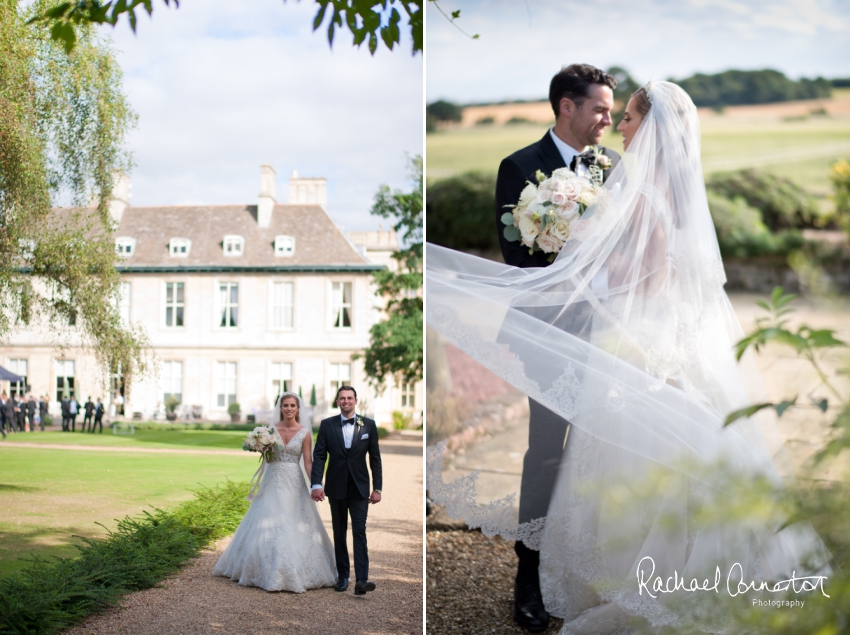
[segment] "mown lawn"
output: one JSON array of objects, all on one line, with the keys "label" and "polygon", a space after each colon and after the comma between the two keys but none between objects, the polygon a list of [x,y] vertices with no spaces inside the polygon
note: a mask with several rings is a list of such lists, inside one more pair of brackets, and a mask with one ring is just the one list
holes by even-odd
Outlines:
[{"label": "mown lawn", "polygon": [[0,577],[22,569],[21,556],[36,554],[47,556],[71,556],[76,554],[75,544],[81,544],[76,536],[99,537],[115,527],[117,519],[154,507],[167,508],[190,498],[199,485],[211,486],[229,479],[235,481],[249,481],[257,466],[258,455],[236,452],[232,455],[115,452],[15,447],[17,441],[59,442],[61,437],[69,437],[66,442],[105,445],[136,445],[140,447],[227,447],[240,448],[244,432],[215,431],[137,433],[139,438],[102,435],[49,433],[17,434],[11,442],[0,442]]},{"label": "mown lawn", "polygon": [[136,447],[184,449],[225,449],[240,450],[247,431],[231,430],[184,430],[180,429],[146,430],[136,429],[133,435],[128,434],[126,430],[119,434],[114,434],[110,428],[106,427],[103,433],[67,433],[57,430],[55,425],[43,432],[10,434],[5,441],[0,441],[0,444],[32,443],[49,444]]},{"label": "mown lawn", "polygon": [[[756,167],[790,178],[813,193],[825,197],[831,190],[827,175],[829,165],[838,158],[850,157],[850,116],[810,117],[800,120],[759,119],[750,117],[713,116],[702,121],[702,159],[705,173]],[[516,125],[494,125],[444,131],[427,135],[427,179],[438,179],[472,170],[495,173],[502,158],[542,137],[549,126],[533,124]],[[618,151],[622,148],[622,137],[609,129],[601,143]]]}]

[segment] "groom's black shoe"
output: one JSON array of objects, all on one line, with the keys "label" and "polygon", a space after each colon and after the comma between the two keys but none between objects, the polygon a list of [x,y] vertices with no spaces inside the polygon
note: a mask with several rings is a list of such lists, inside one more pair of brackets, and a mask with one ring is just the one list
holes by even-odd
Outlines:
[{"label": "groom's black shoe", "polygon": [[349,578],[338,578],[337,584],[334,588],[335,591],[340,592],[345,592],[348,587]]},{"label": "groom's black shoe", "polygon": [[364,595],[368,592],[376,590],[376,584],[373,582],[361,580],[357,580],[355,585],[354,594],[357,595]]},{"label": "groom's black shoe", "polygon": [[521,627],[532,632],[542,632],[548,627],[549,615],[543,604],[539,585],[533,581],[525,580],[521,581],[517,580],[515,587],[515,604],[513,616],[514,621]]}]

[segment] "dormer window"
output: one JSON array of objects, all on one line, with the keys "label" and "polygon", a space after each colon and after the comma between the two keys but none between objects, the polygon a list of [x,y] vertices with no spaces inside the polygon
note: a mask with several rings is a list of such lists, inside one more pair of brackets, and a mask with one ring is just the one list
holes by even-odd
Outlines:
[{"label": "dormer window", "polygon": [[294,256],[295,246],[295,238],[291,236],[281,235],[275,238],[274,248],[275,256],[290,257]]},{"label": "dormer window", "polygon": [[244,249],[244,237],[237,235],[228,235],[224,237],[223,245],[224,256],[242,256]]},{"label": "dormer window", "polygon": [[173,257],[187,257],[191,248],[191,240],[184,238],[172,238],[169,242],[169,254]]},{"label": "dormer window", "polygon": [[136,242],[136,238],[126,237],[116,238],[115,245],[116,252],[120,255],[125,257],[132,256],[135,250]]}]

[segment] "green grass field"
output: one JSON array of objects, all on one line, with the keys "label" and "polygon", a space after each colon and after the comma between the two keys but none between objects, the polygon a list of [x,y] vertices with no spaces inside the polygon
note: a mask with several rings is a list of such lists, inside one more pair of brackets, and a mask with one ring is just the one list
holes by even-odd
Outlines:
[{"label": "green grass field", "polygon": [[185,449],[224,449],[241,450],[242,442],[246,435],[246,431],[230,430],[176,430],[172,429],[154,430],[135,430],[135,434],[113,434],[111,429],[105,428],[103,433],[66,433],[56,430],[55,425],[53,430],[48,429],[44,432],[11,434],[1,443],[13,445],[19,443],[108,446]]},{"label": "green grass field", "polygon": [[[832,191],[827,177],[829,165],[837,159],[850,157],[850,116],[835,116],[825,117],[812,116],[801,120],[759,119],[755,117],[707,117],[702,123],[702,159],[705,173],[754,167],[763,169],[791,179],[817,196],[824,198]],[[428,179],[438,179],[473,170],[495,173],[502,158],[542,137],[549,126],[532,124],[517,125],[495,125],[460,128],[429,134],[426,141],[426,174]],[[621,135],[609,129],[601,143],[618,151],[622,149]]]},{"label": "green grass field", "polygon": [[244,431],[189,431],[161,432],[151,431],[129,436],[51,432],[13,435],[8,441],[0,442],[0,576],[6,576],[26,566],[19,558],[26,555],[71,556],[76,554],[75,545],[81,542],[73,536],[99,537],[115,526],[115,520],[154,507],[167,508],[190,498],[199,485],[211,486],[226,480],[245,481],[250,479],[258,464],[258,455],[239,452],[228,455],[117,452],[15,447],[16,443],[31,442],[150,448],[216,449],[229,448],[240,450]]}]

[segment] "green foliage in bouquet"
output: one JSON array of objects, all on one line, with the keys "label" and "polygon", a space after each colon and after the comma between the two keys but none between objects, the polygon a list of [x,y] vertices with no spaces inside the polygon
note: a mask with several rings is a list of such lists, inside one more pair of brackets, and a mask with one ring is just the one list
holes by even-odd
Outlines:
[{"label": "green foliage in bouquet", "polygon": [[126,516],[104,540],[84,539],[78,557],[58,559],[33,558],[29,566],[17,575],[0,580],[0,634],[11,635],[58,633],[92,614],[116,605],[122,596],[133,591],[151,588],[176,571],[210,542],[233,532],[247,510],[247,483],[227,482],[212,488],[203,488],[196,492],[195,498],[169,511],[155,509],[133,518]]}]

